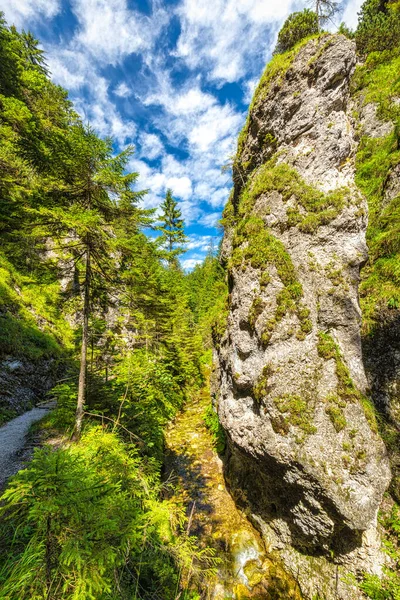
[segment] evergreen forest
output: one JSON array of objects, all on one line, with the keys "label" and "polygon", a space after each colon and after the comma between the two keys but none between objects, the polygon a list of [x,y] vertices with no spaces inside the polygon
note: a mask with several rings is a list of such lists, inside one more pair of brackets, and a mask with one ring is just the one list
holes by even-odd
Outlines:
[{"label": "evergreen forest", "polygon": [[[187,408],[200,406],[200,420],[209,436],[211,454],[220,461],[229,442],[217,416],[212,353],[225,333],[232,300],[232,271],[243,259],[238,249],[229,262],[219,248],[210,246],[205,259],[188,273],[181,265],[188,241],[179,204],[170,188],[158,209],[143,208],[149,190],[139,189],[138,174],[128,168],[136,150],[130,146],[117,153],[115,139],[103,138],[77,114],[66,90],[53,83],[41,46],[31,33],[19,30],[0,17],[0,362],[6,373],[0,400],[0,427],[42,402],[51,407],[28,432],[34,448],[24,467],[2,484],[0,506],[0,600],[207,600],[222,570],[223,552],[210,531],[206,536],[192,521],[201,502],[180,492],[179,474],[168,468],[166,433]],[[372,345],[382,316],[399,309],[399,195],[381,210],[384,184],[400,157],[400,105],[388,101],[400,91],[400,2],[367,0],[361,10],[356,32],[342,24],[338,32],[355,42],[360,63],[352,85],[378,103],[380,114],[396,123],[394,132],[384,138],[362,138],[357,155],[357,186],[368,200],[370,213],[367,234],[370,257],[363,271],[360,290],[365,340]],[[385,549],[391,560],[380,576],[360,573],[355,586],[366,597],[377,600],[400,600],[400,514],[398,430],[369,400],[370,417],[387,445],[394,477],[386,497],[388,509],[380,514]],[[318,7],[291,14],[279,34],[271,68],[260,82],[259,94],[306,40],[319,39],[338,5],[320,0]],[[297,192],[311,204],[326,202],[289,173],[267,162],[263,192],[270,186],[288,196]],[[290,577],[282,574],[280,562],[269,569],[274,584],[265,595],[250,594],[241,588],[228,598],[305,598]],[[256,222],[250,220],[234,234],[238,245],[246,237],[255,269],[264,259]],[[30,399],[10,402],[14,367],[38,389]],[[243,178],[243,139],[251,127],[249,120],[239,138],[237,155],[231,160],[234,183]],[[292,274],[279,244],[265,250],[279,273]],[[290,280],[287,289],[293,291],[277,321],[288,311],[300,315],[296,283]],[[226,230],[239,223],[232,197],[221,221]],[[286,403],[285,413],[308,419],[307,407]],[[307,337],[311,326],[304,308],[300,336]],[[253,202],[260,190],[245,188],[245,202]],[[267,394],[267,364],[264,379],[253,392]],[[339,350],[331,344],[328,350],[340,369]],[[309,232],[314,233],[326,215],[320,212]],[[253,325],[263,309],[253,303]],[[264,141],[275,149],[273,135]]]}]

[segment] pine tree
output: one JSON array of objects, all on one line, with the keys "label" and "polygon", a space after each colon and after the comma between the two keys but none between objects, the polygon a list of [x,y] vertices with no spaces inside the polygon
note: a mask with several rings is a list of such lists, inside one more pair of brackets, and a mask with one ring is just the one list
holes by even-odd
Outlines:
[{"label": "pine tree", "polygon": [[314,11],[307,8],[302,11],[292,13],[287,19],[279,32],[278,39],[274,54],[281,54],[291,49],[299,42],[308,36],[318,33],[319,28],[318,17]]},{"label": "pine tree", "polygon": [[162,223],[157,229],[162,232],[158,242],[163,249],[163,255],[167,260],[170,266],[176,265],[178,256],[182,254],[186,251],[183,246],[186,242],[187,238],[184,232],[184,223],[180,209],[178,209],[178,203],[172,198],[172,190],[168,189],[164,201],[161,205],[162,213],[160,219]]},{"label": "pine tree", "polygon": [[389,50],[393,50],[399,47],[400,43],[400,2],[395,0],[366,0],[362,6],[359,15],[359,21],[355,36],[358,52],[365,55],[371,52]]},{"label": "pine tree", "polygon": [[100,139],[90,127],[76,124],[69,133],[69,150],[64,162],[64,182],[51,180],[48,185],[48,197],[57,199],[59,203],[37,209],[38,226],[35,233],[41,232],[44,239],[48,234],[60,240],[69,240],[65,246],[66,250],[72,250],[69,260],[79,267],[82,281],[80,285],[83,303],[82,314],[82,336],[75,432],[76,438],[80,436],[83,418],[86,389],[88,340],[89,338],[89,318],[96,304],[106,306],[109,292],[120,282],[118,242],[115,229],[123,219],[139,228],[143,222],[148,223],[147,211],[142,211],[135,205],[142,196],[143,192],[134,192],[131,188],[137,177],[137,173],[125,173],[127,162],[132,153],[130,146],[117,156],[113,156],[112,141]]}]

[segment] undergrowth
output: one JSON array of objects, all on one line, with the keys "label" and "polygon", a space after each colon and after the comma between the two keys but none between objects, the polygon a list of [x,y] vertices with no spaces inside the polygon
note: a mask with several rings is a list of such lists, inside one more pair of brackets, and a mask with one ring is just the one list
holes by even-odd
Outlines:
[{"label": "undergrowth", "polygon": [[[186,534],[187,519],[184,509],[168,501],[159,502],[161,487],[158,463],[153,459],[142,456],[136,445],[124,443],[116,433],[98,426],[90,426],[79,443],[55,450],[48,448],[37,450],[30,465],[13,478],[2,498],[1,511],[1,539],[0,598],[27,600],[43,598],[78,600],[98,600],[109,598],[126,598],[161,597],[166,600],[175,598],[175,591],[181,580],[188,577],[184,598],[196,598],[189,586],[199,573],[214,572],[213,551],[197,547],[196,538]],[[24,527],[15,527],[15,523],[24,523]]]},{"label": "undergrowth", "polygon": [[356,163],[356,183],[368,200],[369,212],[369,223],[367,233],[367,241],[369,249],[369,260],[362,272],[362,279],[360,290],[364,332],[371,333],[379,320],[379,315],[382,309],[400,309],[400,273],[398,267],[400,263],[400,196],[395,196],[391,200],[384,198],[391,170],[400,162],[400,107],[394,101],[400,92],[399,70],[400,66],[400,49],[388,51],[371,53],[363,66],[357,69],[353,84],[353,93],[365,104],[373,101],[377,106],[377,115],[380,119],[393,123],[393,132],[384,137],[379,138],[363,136],[360,141]]},{"label": "undergrowth", "polygon": [[221,425],[219,421],[218,415],[211,404],[207,408],[204,414],[203,418],[206,425],[212,435],[213,439],[214,446],[218,454],[223,454],[225,450],[226,446],[226,438],[224,430]]},{"label": "undergrowth", "polygon": [[21,274],[4,256],[0,254],[0,356],[11,355],[15,357],[25,357],[32,360],[59,356],[67,349],[72,347],[72,330],[61,313],[60,306],[60,287],[57,282],[39,283],[35,277]]}]

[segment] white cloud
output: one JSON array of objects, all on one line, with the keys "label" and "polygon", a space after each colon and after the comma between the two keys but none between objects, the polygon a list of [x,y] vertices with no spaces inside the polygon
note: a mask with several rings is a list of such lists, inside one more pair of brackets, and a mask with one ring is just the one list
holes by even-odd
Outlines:
[{"label": "white cloud", "polygon": [[84,85],[88,74],[88,66],[84,56],[79,52],[66,49],[58,50],[60,49],[52,48],[46,52],[46,60],[53,79],[60,85],[71,91],[77,90]]},{"label": "white cloud", "polygon": [[97,60],[107,63],[115,64],[121,60],[124,56],[150,48],[154,39],[158,34],[159,28],[165,20],[165,11],[159,11],[150,19],[142,14],[129,9],[127,0],[72,0],[72,8],[79,22],[79,31],[76,37],[76,42],[81,44],[88,51],[95,56]]},{"label": "white cloud", "polygon": [[204,226],[209,228],[213,228],[217,227],[218,223],[218,222],[221,218],[221,213],[219,212],[214,212],[205,214],[200,218],[199,222]]},{"label": "white cloud", "polygon": [[[72,47],[60,48],[54,46],[47,49],[47,61],[54,81],[70,90],[75,108],[84,120],[89,122],[101,136],[110,136],[115,138],[121,146],[135,137],[136,127],[133,122],[123,119],[109,95],[109,83],[105,78],[99,75],[90,56],[78,48],[73,51]],[[85,87],[86,95],[82,95]]]},{"label": "white cloud", "polygon": [[190,179],[186,176],[182,177],[174,177],[168,178],[166,182],[167,188],[171,189],[173,196],[177,196],[184,200],[188,200],[192,195],[192,183]]},{"label": "white cloud", "polygon": [[207,235],[192,234],[188,236],[188,242],[186,246],[188,251],[192,250],[196,250],[207,251],[213,241],[213,236]]},{"label": "white cloud", "polygon": [[120,97],[125,98],[129,97],[132,93],[132,92],[125,82],[122,82],[115,88],[113,93]]},{"label": "white cloud", "polygon": [[[165,196],[166,188],[171,187],[187,224],[196,223],[211,228],[220,217],[219,210],[229,197],[230,175],[221,173],[221,168],[235,151],[237,135],[245,120],[245,114],[229,102],[222,102],[204,84],[206,79],[218,85],[243,78],[242,89],[248,102],[270,50],[277,29],[290,10],[293,0],[183,0],[168,12],[159,0],[153,0],[151,15],[147,16],[131,8],[128,0],[71,0],[71,6],[79,24],[69,43],[47,49],[49,65],[56,81],[70,90],[78,112],[95,127],[99,134],[113,136],[121,147],[134,140],[139,151],[129,165],[140,174],[138,188],[151,190],[143,202],[146,207],[157,207]],[[159,47],[154,53],[155,43],[163,27],[173,15],[180,18],[181,31],[174,57],[193,70],[178,86],[165,67],[165,57]],[[139,52],[147,68],[138,74],[134,89],[122,79],[117,84],[106,79],[104,67],[121,63],[125,57]],[[14,0],[12,11],[32,14],[33,6],[50,16],[59,9],[59,0]],[[150,116],[145,132],[137,132],[135,122],[120,113],[119,106],[126,110],[141,100]],[[182,159],[170,152],[171,146],[187,153]],[[211,213],[205,212],[203,202],[209,205]],[[10,4],[9,0],[0,0],[0,4]]]},{"label": "white cloud", "polygon": [[144,133],[139,137],[140,151],[140,155],[144,158],[151,160],[153,160],[163,155],[165,151],[164,146],[159,137],[154,134]]},{"label": "white cloud", "polygon": [[343,14],[342,19],[349,27],[353,29],[357,27],[358,19],[358,14],[357,14],[360,10],[362,4],[363,4],[364,0],[349,0]]},{"label": "white cloud", "polygon": [[248,80],[243,83],[244,93],[243,101],[247,104],[250,104],[251,101],[254,93],[259,81],[259,78],[253,78],[249,80]]},{"label": "white cloud", "polygon": [[177,56],[183,58],[190,68],[201,67],[210,79],[232,82],[242,77],[248,69],[247,56],[253,56],[258,53],[266,56],[270,48],[271,36],[268,35],[268,26],[275,28],[291,12],[292,0],[271,0],[260,2],[260,0],[205,0],[183,0],[177,11],[181,20],[181,34],[178,41]]},{"label": "white cloud", "polygon": [[220,207],[222,208],[226,203],[228,199],[230,191],[228,188],[220,188],[215,191],[211,196],[208,201],[209,204],[214,208]]},{"label": "white cloud", "polygon": [[203,257],[181,259],[180,262],[182,266],[183,269],[186,270],[191,271],[196,265],[201,263],[202,262],[204,257],[202,256]]},{"label": "white cloud", "polygon": [[28,21],[37,21],[44,18],[49,19],[57,15],[61,7],[61,0],[0,0],[0,11],[3,11],[6,19],[10,25],[13,24],[17,27],[20,28],[24,27]]}]

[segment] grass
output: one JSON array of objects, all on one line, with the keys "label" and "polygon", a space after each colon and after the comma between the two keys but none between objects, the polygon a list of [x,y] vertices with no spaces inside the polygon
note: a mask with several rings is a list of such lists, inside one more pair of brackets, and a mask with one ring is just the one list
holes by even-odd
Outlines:
[{"label": "grass", "polygon": [[226,436],[224,430],[221,425],[219,421],[218,415],[210,403],[206,409],[203,415],[203,419],[205,424],[207,428],[210,432],[212,436],[213,440],[213,444],[217,453],[222,455],[225,451],[226,445]]},{"label": "grass", "polygon": [[352,86],[353,95],[365,104],[373,102],[377,105],[377,113],[379,118],[393,123],[393,132],[382,138],[361,137],[356,160],[356,183],[367,199],[369,210],[369,223],[367,233],[367,241],[369,249],[369,260],[362,272],[362,279],[360,290],[364,334],[371,334],[379,322],[382,310],[400,308],[400,196],[395,197],[389,202],[384,200],[385,187],[392,168],[400,162],[400,106],[392,101],[400,94],[400,48],[390,51],[374,52],[369,55],[364,65],[357,67]]}]

